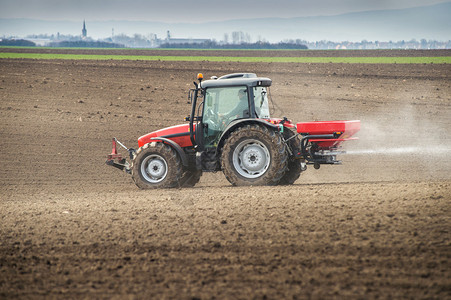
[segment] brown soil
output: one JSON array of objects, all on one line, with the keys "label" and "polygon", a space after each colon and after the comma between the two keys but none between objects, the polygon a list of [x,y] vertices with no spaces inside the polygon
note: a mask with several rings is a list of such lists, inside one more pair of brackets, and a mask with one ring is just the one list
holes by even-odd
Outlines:
[{"label": "brown soil", "polygon": [[[451,127],[451,73],[448,65],[279,64],[180,62],[4,60],[0,60],[0,164],[0,298],[179,298],[183,299],[238,298],[437,298],[451,298],[450,230],[451,201],[451,139],[448,132]],[[206,173],[195,188],[144,191],[137,189],[130,176],[104,164],[114,136],[130,147],[136,147],[138,136],[157,129],[181,123],[190,110],[186,94],[198,72],[203,72],[205,77],[248,71],[273,79],[271,94],[276,103],[274,116],[286,116],[295,122],[337,119],[360,119],[363,123],[359,141],[346,144],[354,153],[342,157],[343,165],[308,169],[293,186],[233,188],[221,173]]]}]

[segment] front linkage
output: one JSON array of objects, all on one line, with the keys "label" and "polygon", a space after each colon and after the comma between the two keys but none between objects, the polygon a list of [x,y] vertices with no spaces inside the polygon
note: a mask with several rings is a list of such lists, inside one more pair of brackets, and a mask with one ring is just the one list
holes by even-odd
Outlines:
[{"label": "front linkage", "polygon": [[129,152],[129,156],[131,160],[133,160],[136,154],[136,150],[132,148],[128,148],[115,138],[113,138],[112,141],[112,153],[107,156],[106,164],[114,167],[124,171],[129,174],[131,174],[130,165],[126,160],[126,158],[123,158],[122,155],[117,152],[117,144],[118,144],[122,147]]}]

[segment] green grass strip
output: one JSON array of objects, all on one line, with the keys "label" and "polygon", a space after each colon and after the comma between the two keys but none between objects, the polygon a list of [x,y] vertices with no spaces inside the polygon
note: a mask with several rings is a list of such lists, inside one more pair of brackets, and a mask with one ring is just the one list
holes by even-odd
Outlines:
[{"label": "green grass strip", "polygon": [[300,63],[356,63],[379,64],[443,64],[451,64],[451,56],[437,57],[233,57],[211,56],[147,56],[125,55],[95,55],[73,54],[32,53],[0,53],[0,58],[7,58],[44,59],[51,60],[55,59],[62,60],[123,60],[146,61],[184,61],[233,62],[261,62]]}]

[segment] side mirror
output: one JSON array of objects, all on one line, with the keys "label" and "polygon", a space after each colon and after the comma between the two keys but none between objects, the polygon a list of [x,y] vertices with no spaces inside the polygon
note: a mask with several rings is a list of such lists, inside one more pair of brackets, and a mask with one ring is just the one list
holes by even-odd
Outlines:
[{"label": "side mirror", "polygon": [[188,95],[188,99],[187,103],[191,104],[192,103],[193,93],[194,90],[192,89],[190,89]]}]

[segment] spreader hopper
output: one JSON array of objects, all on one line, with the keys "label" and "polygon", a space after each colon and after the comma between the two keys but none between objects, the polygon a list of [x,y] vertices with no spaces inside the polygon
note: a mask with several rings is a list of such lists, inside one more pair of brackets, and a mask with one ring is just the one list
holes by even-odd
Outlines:
[{"label": "spreader hopper", "polygon": [[308,136],[311,143],[316,143],[320,149],[324,149],[335,148],[339,147],[342,142],[349,140],[354,140],[358,138],[352,138],[353,135],[360,130],[360,120],[342,120],[340,121],[321,121],[305,122],[297,123],[296,126],[297,132],[304,136]]}]

